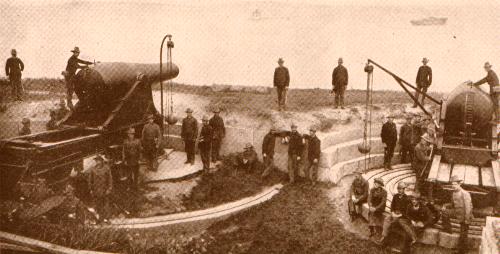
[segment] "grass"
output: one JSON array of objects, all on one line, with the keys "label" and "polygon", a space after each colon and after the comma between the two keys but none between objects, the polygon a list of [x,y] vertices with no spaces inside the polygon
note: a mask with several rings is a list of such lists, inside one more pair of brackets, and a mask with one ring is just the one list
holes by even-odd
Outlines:
[{"label": "grass", "polygon": [[331,204],[325,194],[325,188],[321,184],[314,187],[300,183],[292,186],[287,185],[273,198],[272,202],[267,202],[255,208],[237,214],[226,220],[218,222],[212,226],[200,237],[192,240],[190,246],[197,246],[200,242],[207,243],[203,247],[206,253],[297,253],[384,253],[377,246],[369,241],[361,239],[345,230],[343,224],[337,220],[337,208]]},{"label": "grass", "polygon": [[263,164],[258,162],[256,170],[252,172],[246,172],[242,170],[235,170],[234,164],[235,158],[235,154],[231,154],[224,157],[222,165],[214,173],[202,175],[198,185],[194,187],[190,195],[184,198],[183,203],[187,210],[196,210],[209,208],[225,203],[234,201],[257,194],[266,186],[270,186],[283,181],[286,175],[276,169],[264,180],[260,177],[264,169]]}]

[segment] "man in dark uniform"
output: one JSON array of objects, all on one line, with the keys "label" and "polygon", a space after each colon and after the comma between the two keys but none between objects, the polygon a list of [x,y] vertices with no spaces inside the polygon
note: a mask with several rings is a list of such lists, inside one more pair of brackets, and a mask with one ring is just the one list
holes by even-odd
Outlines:
[{"label": "man in dark uniform", "polygon": [[203,116],[202,121],[203,124],[201,129],[198,143],[198,147],[200,152],[201,159],[203,164],[203,169],[205,173],[208,173],[210,169],[210,162],[211,150],[213,138],[213,130],[210,124],[209,125],[209,120],[208,116]]},{"label": "man in dark uniform", "polygon": [[72,111],[73,107],[72,100],[72,96],[75,90],[75,82],[74,78],[77,70],[85,68],[86,66],[79,65],[82,64],[89,65],[94,64],[91,62],[82,60],[78,58],[80,51],[78,47],[76,47],[71,51],[74,54],[68,59],[67,63],[66,70],[62,73],[64,77],[66,82],[67,94],[67,102],[68,106]]},{"label": "man in dark uniform", "polygon": [[332,92],[336,93],[335,94],[335,108],[338,108],[340,106],[343,110],[344,108],[344,96],[346,88],[348,84],[348,72],[346,68],[342,65],[343,63],[343,59],[339,57],[338,62],[338,66],[333,70],[332,77],[332,84],[333,88]]},{"label": "man in dark uniform", "polygon": [[251,143],[247,143],[245,146],[244,151],[240,153],[237,159],[237,168],[243,170],[248,173],[252,173],[255,171],[257,164],[258,161],[257,154],[254,149],[253,145]]},{"label": "man in dark uniform", "polygon": [[406,212],[406,217],[409,221],[412,226],[408,228],[413,229],[408,232],[412,238],[413,242],[416,242],[418,238],[416,235],[422,233],[425,228],[432,226],[434,217],[428,207],[423,205],[420,198],[420,195],[417,193],[409,197],[411,201],[408,205]]},{"label": "man in dark uniform", "polygon": [[390,115],[387,118],[387,122],[383,124],[381,134],[382,143],[384,144],[384,168],[387,169],[392,169],[391,162],[394,152],[395,147],[397,142],[397,131],[395,123],[393,121],[394,116]]},{"label": "man in dark uniform", "polygon": [[[432,81],[432,70],[427,64],[429,60],[427,58],[423,58],[422,63],[424,64],[420,67],[419,67],[416,79],[417,89],[415,95],[416,98],[413,107],[415,108],[417,107],[417,103],[419,99],[420,93],[426,94],[429,86],[431,85]],[[422,95],[422,100],[421,104],[424,105],[424,101],[425,97],[426,96]]]},{"label": "man in dark uniform", "polygon": [[414,152],[414,158],[412,162],[412,167],[416,175],[417,180],[417,184],[416,188],[421,189],[422,187],[423,179],[426,173],[425,171],[429,163],[430,163],[431,157],[430,153],[431,149],[430,143],[432,143],[432,141],[428,135],[429,134],[424,134],[421,138],[420,142],[416,146]]},{"label": "man in dark uniform", "polygon": [[89,179],[89,183],[90,193],[94,201],[95,206],[97,211],[99,212],[100,218],[102,221],[106,222],[109,217],[110,207],[109,200],[109,196],[113,189],[113,180],[110,167],[104,162],[104,158],[100,155],[98,155],[93,159],[97,162],[89,171],[90,172]]},{"label": "man in dark uniform", "polygon": [[361,215],[362,211],[362,205],[367,202],[368,197],[369,193],[369,183],[362,176],[362,171],[355,171],[355,178],[351,184],[350,193],[350,198],[348,202],[349,215],[352,221]]},{"label": "man in dark uniform", "polygon": [[285,61],[281,58],[279,58],[278,62],[279,66],[275,69],[273,82],[275,87],[277,88],[278,102],[279,110],[286,110],[286,100],[288,88],[289,86],[290,78],[288,69],[283,65]]},{"label": "man in dark uniform", "polygon": [[301,158],[303,152],[304,142],[303,138],[297,130],[297,126],[293,123],[291,126],[291,132],[288,133],[289,140],[288,157],[288,166],[289,180],[292,185],[295,181],[295,177],[299,172],[299,166]]},{"label": "man in dark uniform", "polygon": [[220,116],[220,110],[221,109],[217,108],[213,110],[214,116],[210,119],[209,123],[212,128],[213,132],[212,149],[212,161],[216,162],[220,160],[220,150],[222,141],[225,136],[225,127],[223,119]]},{"label": "man in dark uniform", "polygon": [[187,116],[183,120],[182,124],[181,137],[185,144],[185,150],[187,157],[185,164],[192,163],[190,164],[194,165],[195,158],[195,145],[198,134],[198,123],[196,119],[192,116],[193,110],[187,107],[186,112]]},{"label": "man in dark uniform", "polygon": [[407,163],[412,161],[413,152],[412,147],[412,135],[413,129],[411,124],[412,118],[409,114],[406,118],[406,122],[400,129],[399,142],[401,149],[400,153],[401,155],[401,162],[403,163]]},{"label": "man in dark uniform", "polygon": [[22,95],[23,89],[21,81],[22,73],[23,70],[24,72],[24,63],[17,56],[17,52],[14,48],[11,51],[11,57],[7,59],[5,67],[6,75],[9,79],[12,91],[12,96],[17,100],[22,100]]},{"label": "man in dark uniform", "polygon": [[128,180],[133,189],[138,189],[139,179],[139,162],[141,150],[142,149],[140,140],[135,138],[135,128],[131,128],[127,130],[127,138],[124,140],[122,150],[122,160],[124,164],[127,175]]},{"label": "man in dark uniform", "polygon": [[393,197],[391,204],[391,215],[385,217],[383,225],[382,236],[379,242],[383,245],[387,244],[385,238],[389,235],[389,231],[391,224],[397,222],[400,217],[399,214],[393,214],[397,211],[400,212],[402,216],[405,216],[406,211],[409,203],[410,203],[409,197],[405,194],[405,190],[407,186],[405,182],[399,182],[397,186],[397,193]]},{"label": "man in dark uniform", "polygon": [[500,124],[500,88],[498,76],[496,74],[491,68],[493,66],[488,62],[486,62],[484,66],[485,71],[487,72],[487,76],[484,78],[472,84],[475,86],[478,86],[487,82],[490,87],[490,95],[494,105],[496,117],[496,122]]},{"label": "man in dark uniform", "polygon": [[22,127],[18,134],[21,136],[28,135],[32,134],[31,133],[31,129],[30,124],[31,122],[29,118],[23,118],[21,122],[22,123]]},{"label": "man in dark uniform", "polygon": [[384,188],[384,183],[382,178],[374,178],[374,186],[371,190],[368,198],[369,214],[369,221],[370,237],[376,234],[381,234],[382,232],[384,217],[384,213],[386,205],[387,196],[387,192]]},{"label": "man in dark uniform", "polygon": [[310,127],[310,131],[309,135],[305,135],[305,136],[308,141],[308,163],[305,169],[305,174],[307,179],[308,177],[312,184],[315,184],[317,180],[317,174],[319,162],[321,151],[321,142],[317,136],[316,135],[316,128],[312,127]]},{"label": "man in dark uniform", "polygon": [[142,142],[142,146],[149,170],[156,171],[157,169],[157,164],[156,162],[158,150],[160,146],[162,137],[161,136],[161,132],[160,128],[158,124],[154,123],[154,116],[151,114],[147,116],[148,123],[144,125],[142,132],[142,136],[141,140]]},{"label": "man in dark uniform", "polygon": [[262,155],[264,164],[264,168],[265,167],[263,172],[262,177],[263,178],[267,177],[271,172],[274,166],[273,162],[274,160],[274,153],[276,138],[276,129],[273,127],[271,127],[270,130],[264,137],[262,145]]}]

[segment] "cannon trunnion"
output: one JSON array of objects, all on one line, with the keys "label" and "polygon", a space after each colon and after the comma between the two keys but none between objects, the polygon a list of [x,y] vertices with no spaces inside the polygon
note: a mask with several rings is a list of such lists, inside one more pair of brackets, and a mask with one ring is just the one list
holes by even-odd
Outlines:
[{"label": "cannon trunnion", "polygon": [[[62,122],[61,129],[22,136],[2,141],[0,145],[0,197],[8,198],[19,181],[26,177],[39,177],[46,178],[49,183],[64,182],[72,168],[83,168],[83,159],[116,144],[120,144],[124,137],[123,131],[133,126],[140,134],[147,114],[154,114],[156,123],[161,123],[162,119],[154,105],[152,95],[151,84],[160,81],[159,64],[99,63],[94,68],[84,69],[78,72],[75,78],[75,91],[79,100],[74,109]],[[178,75],[179,69],[170,63],[160,79],[165,80],[174,78]]]}]

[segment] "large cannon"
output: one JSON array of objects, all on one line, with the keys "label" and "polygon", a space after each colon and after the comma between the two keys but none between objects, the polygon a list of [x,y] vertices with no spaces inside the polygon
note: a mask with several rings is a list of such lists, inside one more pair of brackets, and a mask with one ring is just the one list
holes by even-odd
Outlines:
[{"label": "large cannon", "polygon": [[94,68],[81,69],[75,76],[75,90],[79,101],[75,106],[74,111],[63,119],[60,129],[22,136],[2,141],[0,145],[0,194],[4,197],[8,196],[23,177],[40,177],[47,178],[50,182],[63,181],[73,167],[82,167],[83,159],[99,151],[120,143],[124,137],[123,131],[131,127],[136,128],[139,133],[146,121],[146,115],[153,114],[157,123],[161,123],[162,119],[154,106],[151,87],[153,83],[174,78],[178,75],[179,69],[173,64],[168,64],[160,79],[159,64],[102,63],[98,63]]}]

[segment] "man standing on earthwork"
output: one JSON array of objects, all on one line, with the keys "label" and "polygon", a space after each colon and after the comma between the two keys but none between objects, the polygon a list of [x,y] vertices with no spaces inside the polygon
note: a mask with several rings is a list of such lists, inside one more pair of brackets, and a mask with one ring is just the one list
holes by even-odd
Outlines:
[{"label": "man standing on earthwork", "polygon": [[186,112],[187,116],[183,120],[182,124],[181,137],[183,139],[185,146],[185,150],[187,158],[185,164],[189,164],[194,165],[195,157],[195,145],[198,134],[198,123],[196,119],[192,116],[193,110],[187,107]]},{"label": "man standing on earthwork", "polygon": [[273,80],[274,85],[277,89],[278,101],[279,111],[286,110],[286,107],[287,95],[290,79],[289,72],[287,68],[283,65],[285,61],[281,58],[279,58],[278,62],[279,66],[275,69],[274,76],[274,82]]},{"label": "man standing on earthwork", "polygon": [[335,93],[335,108],[341,107],[341,109],[344,109],[344,97],[346,88],[348,84],[348,73],[347,69],[343,66],[343,59],[339,57],[338,62],[338,66],[333,70],[332,77],[332,85],[333,87],[332,92]]},{"label": "man standing on earthwork", "polygon": [[[413,107],[415,108],[417,107],[417,103],[419,99],[420,93],[426,94],[429,86],[431,85],[432,81],[432,70],[427,64],[429,60],[427,58],[423,58],[422,63],[424,64],[420,67],[419,67],[416,79],[417,89],[415,95],[416,98]],[[424,103],[425,95],[422,95],[422,99],[421,103],[423,107]]]},{"label": "man standing on earthwork", "polygon": [[8,77],[11,87],[12,95],[15,100],[22,100],[23,87],[22,86],[21,79],[22,75],[22,71],[24,71],[24,64],[21,59],[17,57],[17,53],[16,49],[11,49],[11,56],[6,62],[5,66],[6,76]]},{"label": "man standing on earthwork", "polygon": [[68,107],[72,110],[73,109],[72,96],[75,90],[75,75],[77,70],[87,67],[79,64],[83,64],[88,65],[94,64],[91,62],[82,60],[78,58],[78,57],[80,53],[79,47],[75,47],[71,52],[74,54],[68,59],[67,63],[66,70],[62,72],[66,82],[67,96],[67,103]]}]

